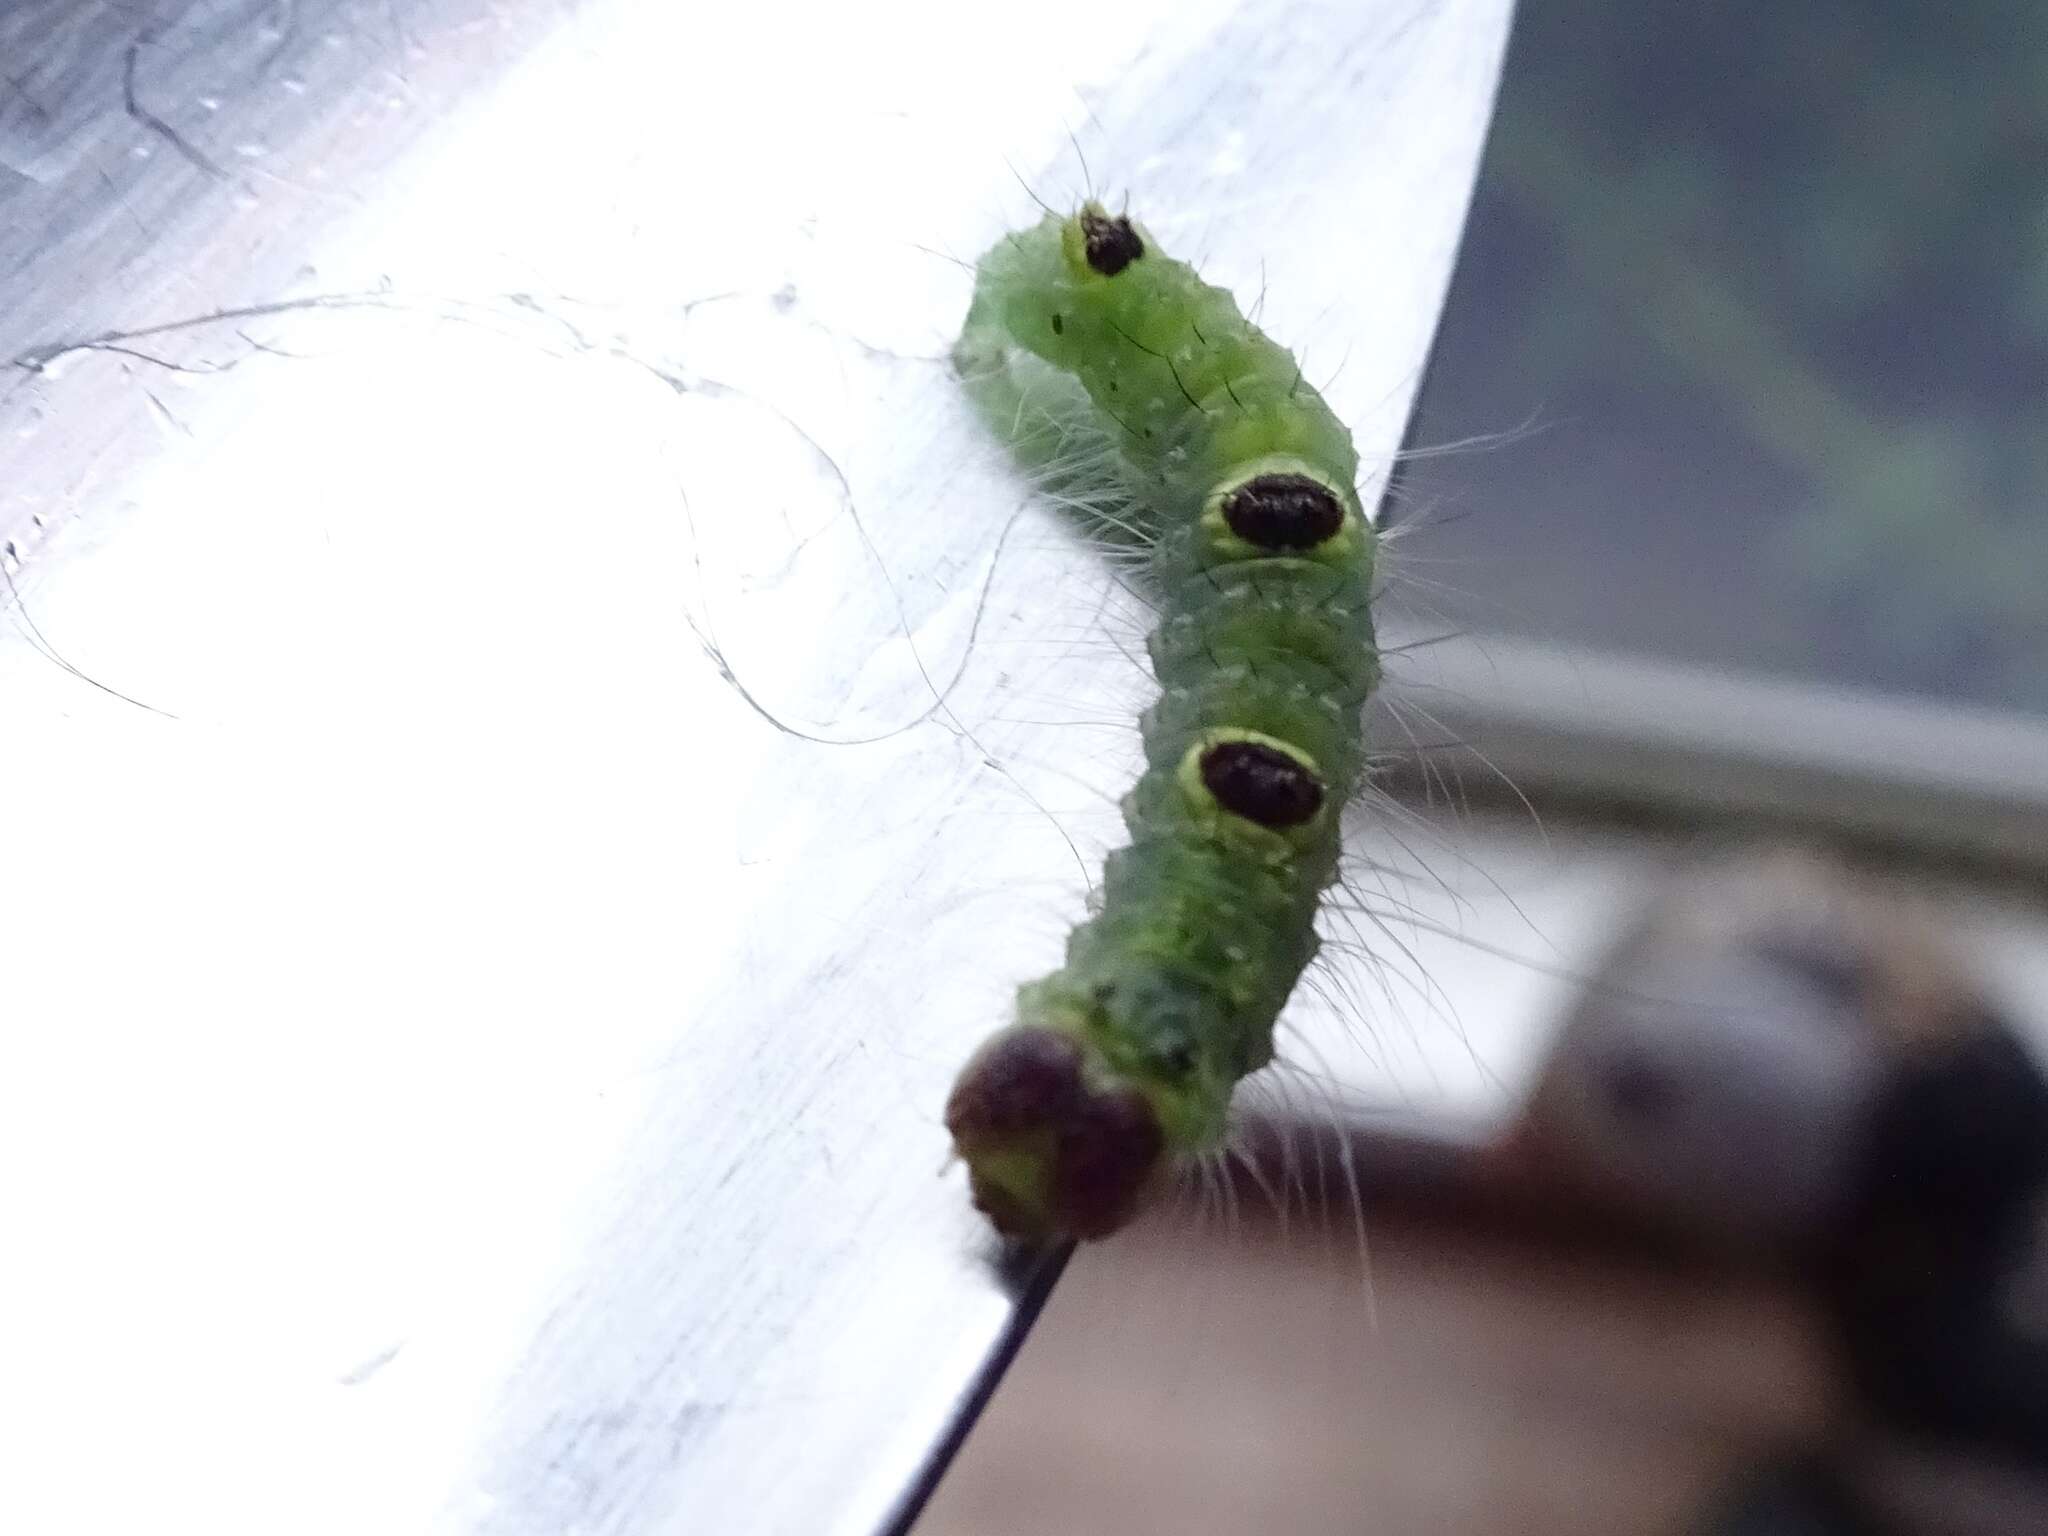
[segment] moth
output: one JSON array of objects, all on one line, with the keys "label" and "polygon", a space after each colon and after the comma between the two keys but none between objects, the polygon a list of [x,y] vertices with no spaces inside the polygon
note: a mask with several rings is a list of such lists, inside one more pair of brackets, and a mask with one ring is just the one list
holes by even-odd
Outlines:
[{"label": "moth", "polygon": [[1014,1021],[977,1051],[953,1087],[944,1116],[978,1204],[1002,1233],[1025,1239],[1097,1238],[1126,1223],[1164,1165],[1222,1142],[1234,1086],[1272,1059],[1274,1022],[1317,950],[1317,905],[1338,868],[1340,811],[1360,781],[1364,758],[1361,709],[1381,675],[1371,615],[1377,539],[1355,487],[1359,460],[1351,438],[1289,352],[1261,333],[1228,294],[1166,254],[1143,226],[1092,202],[1000,240],[981,260],[955,364],[1021,462],[1045,470],[1066,440],[1057,422],[1085,415],[1110,444],[1100,457],[1119,488],[1113,531],[1148,563],[1159,618],[1147,644],[1160,695],[1140,721],[1146,768],[1121,804],[1130,842],[1106,860],[1097,909],[1072,932],[1061,969],[1020,989]]}]

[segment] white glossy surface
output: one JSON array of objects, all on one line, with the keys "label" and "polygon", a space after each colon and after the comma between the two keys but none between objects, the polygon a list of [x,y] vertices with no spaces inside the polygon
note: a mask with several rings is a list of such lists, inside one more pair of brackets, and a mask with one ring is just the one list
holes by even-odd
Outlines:
[{"label": "white glossy surface", "polygon": [[[1,542],[17,595],[0,604],[0,1130],[7,1232],[4,1529],[57,1531],[871,1531],[899,1504],[1004,1332],[1022,1281],[995,1274],[936,1119],[949,1075],[1076,915],[1134,757],[1136,613],[1095,557],[1027,497],[965,412],[942,363],[978,248],[1046,199],[1125,189],[1159,234],[1250,295],[1382,459],[1398,436],[1447,274],[1506,22],[1504,3],[1038,6],[1028,22],[964,7],[399,4],[12,6],[0,21]],[[760,704],[824,744],[773,729],[703,655],[693,620]]]}]

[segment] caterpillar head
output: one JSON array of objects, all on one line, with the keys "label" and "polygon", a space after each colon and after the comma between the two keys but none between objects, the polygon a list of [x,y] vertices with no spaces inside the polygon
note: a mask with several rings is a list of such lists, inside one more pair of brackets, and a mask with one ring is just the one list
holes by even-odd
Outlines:
[{"label": "caterpillar head", "polygon": [[1030,1240],[1107,1235],[1129,1219],[1161,1160],[1166,1136],[1149,1098],[1111,1072],[1099,1053],[1072,1032],[1041,1023],[1022,1023],[991,1038],[967,1065],[948,1100],[945,1119],[957,1150],[968,1165],[974,1202],[1005,1236]]}]

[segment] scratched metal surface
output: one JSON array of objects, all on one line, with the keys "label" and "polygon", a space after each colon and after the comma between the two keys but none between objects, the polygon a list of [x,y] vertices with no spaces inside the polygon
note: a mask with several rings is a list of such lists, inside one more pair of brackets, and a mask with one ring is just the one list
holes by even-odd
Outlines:
[{"label": "scratched metal surface", "polygon": [[1044,1273],[1000,1271],[948,1170],[937,1110],[952,1069],[1073,921],[1132,761],[1137,614],[1096,559],[1029,498],[961,408],[942,362],[981,244],[1087,180],[1121,193],[1297,342],[1376,458],[1393,448],[1445,284],[1506,26],[1504,0],[1035,7],[1029,22],[953,5],[715,7],[337,0],[19,1],[0,10],[0,360],[0,1140],[6,1156],[5,1530],[873,1531],[900,1507]]}]

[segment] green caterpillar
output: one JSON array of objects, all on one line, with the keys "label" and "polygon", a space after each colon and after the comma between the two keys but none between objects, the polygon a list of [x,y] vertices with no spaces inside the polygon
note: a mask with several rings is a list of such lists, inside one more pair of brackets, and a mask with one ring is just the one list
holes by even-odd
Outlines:
[{"label": "green caterpillar", "polygon": [[1361,708],[1380,676],[1370,611],[1376,536],[1355,492],[1358,457],[1349,435],[1288,354],[1247,320],[1230,295],[1163,254],[1145,230],[1093,203],[1002,240],[983,257],[955,361],[1022,459],[1045,446],[1026,423],[1077,405],[1101,413],[1132,513],[1114,524],[1147,548],[1161,616],[1147,644],[1162,693],[1141,721],[1147,769],[1122,804],[1131,843],[1107,859],[1097,910],[1071,935],[1062,969],[1019,990],[1016,1022],[982,1046],[953,1087],[945,1118],[979,1206],[1004,1234],[1031,1239],[1102,1236],[1125,1222],[1168,1157],[1220,1144],[1235,1084],[1272,1059],[1274,1021],[1318,946],[1313,926],[1321,893],[1338,869],[1340,812],[1362,774]]}]

